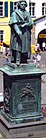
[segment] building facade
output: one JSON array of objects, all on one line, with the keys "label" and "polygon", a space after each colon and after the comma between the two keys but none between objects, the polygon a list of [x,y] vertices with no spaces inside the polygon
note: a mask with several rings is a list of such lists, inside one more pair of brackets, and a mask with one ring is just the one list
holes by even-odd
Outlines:
[{"label": "building facade", "polygon": [[[41,46],[43,41],[45,41],[46,44],[46,5],[45,0],[40,1],[42,0],[34,0],[36,1],[32,0],[26,0],[28,5],[27,10],[29,11],[34,23],[34,24],[33,28],[31,32],[31,44],[32,46],[36,45],[37,42],[40,43],[40,48]],[[10,28],[8,24],[11,14],[14,10],[15,9],[17,8],[17,4],[18,0],[0,0],[0,51],[2,51],[3,45],[8,47],[10,44]]]}]

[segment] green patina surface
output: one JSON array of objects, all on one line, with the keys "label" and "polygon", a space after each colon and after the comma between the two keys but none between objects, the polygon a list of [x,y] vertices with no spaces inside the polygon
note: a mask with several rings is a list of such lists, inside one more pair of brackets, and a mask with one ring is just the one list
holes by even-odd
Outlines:
[{"label": "green patina surface", "polygon": [[3,114],[9,122],[10,121],[17,123],[25,122],[29,121],[30,122],[33,118],[33,120],[38,118],[38,119],[42,117],[41,114],[41,76],[43,73],[44,72],[40,70],[42,69],[36,68],[36,65],[32,64],[21,64],[18,68],[18,66],[14,64],[9,64],[11,65],[6,65],[5,67],[1,68],[0,69],[3,73],[3,86],[4,92],[3,90],[4,94],[3,93],[4,97],[4,110]]},{"label": "green patina surface", "polygon": [[32,74],[37,74],[35,73],[43,74],[43,71],[39,68],[35,66],[37,65],[33,64],[20,64],[19,68],[16,64],[9,63],[11,64],[4,66],[6,67],[0,68],[1,71],[11,76],[14,75],[23,75],[27,74],[25,75],[29,74],[27,75]]}]

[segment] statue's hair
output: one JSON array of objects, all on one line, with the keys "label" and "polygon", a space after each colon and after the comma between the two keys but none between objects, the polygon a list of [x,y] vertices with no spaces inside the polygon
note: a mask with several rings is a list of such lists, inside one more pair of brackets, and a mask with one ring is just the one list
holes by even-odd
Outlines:
[{"label": "statue's hair", "polygon": [[25,2],[25,6],[27,7],[27,3],[26,0],[19,0],[18,3],[18,9],[20,6],[21,2]]}]

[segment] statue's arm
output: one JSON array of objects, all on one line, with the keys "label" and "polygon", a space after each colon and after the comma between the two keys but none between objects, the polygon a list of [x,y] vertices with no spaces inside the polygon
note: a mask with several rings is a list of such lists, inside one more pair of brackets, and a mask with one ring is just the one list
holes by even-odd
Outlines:
[{"label": "statue's arm", "polygon": [[27,20],[23,25],[22,23],[21,27],[27,26],[30,27],[31,30],[33,26],[33,21],[29,13],[29,12],[26,11],[27,16]]},{"label": "statue's arm", "polygon": [[30,15],[29,22],[30,29],[32,29],[33,25],[33,21],[31,17]]},{"label": "statue's arm", "polygon": [[28,12],[29,24],[30,29],[32,29],[33,25],[33,21],[31,16]]},{"label": "statue's arm", "polygon": [[29,20],[21,25],[21,27],[25,27],[26,26],[30,27],[31,30],[33,26],[33,22],[31,17],[28,17]]},{"label": "statue's arm", "polygon": [[15,31],[20,38],[22,37],[22,33],[20,29],[17,24],[14,24],[13,27]]}]

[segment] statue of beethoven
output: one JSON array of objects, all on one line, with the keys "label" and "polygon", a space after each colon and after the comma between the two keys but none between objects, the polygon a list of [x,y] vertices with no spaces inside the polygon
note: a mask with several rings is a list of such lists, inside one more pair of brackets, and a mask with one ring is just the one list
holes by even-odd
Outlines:
[{"label": "statue of beethoven", "polygon": [[11,62],[14,63],[18,64],[23,63],[27,63],[27,59],[30,59],[31,55],[31,30],[33,26],[33,22],[31,17],[28,11],[26,11],[27,4],[26,0],[20,0],[18,3],[18,9],[17,9],[12,13],[9,23],[9,25],[11,29],[11,37],[10,42],[11,56]]}]

